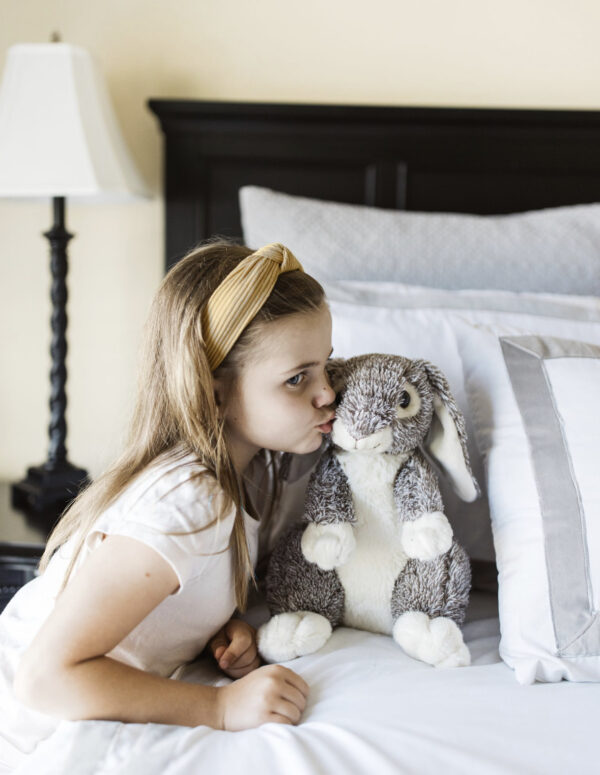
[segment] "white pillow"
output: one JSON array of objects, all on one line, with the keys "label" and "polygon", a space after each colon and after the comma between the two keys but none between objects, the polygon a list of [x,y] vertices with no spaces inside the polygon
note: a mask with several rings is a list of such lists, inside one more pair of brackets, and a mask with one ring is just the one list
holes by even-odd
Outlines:
[{"label": "white pillow", "polygon": [[500,290],[451,290],[383,281],[326,281],[324,287],[329,296],[337,300],[374,306],[400,307],[404,309],[440,308],[462,310],[494,311],[504,313],[522,313],[544,317],[551,317],[600,322],[600,297],[590,296],[546,293],[516,292]]},{"label": "white pillow", "polygon": [[440,288],[483,288],[600,295],[600,204],[581,205],[499,216],[489,216],[401,211],[329,202],[289,195],[258,187],[247,186],[240,189],[240,205],[245,243],[254,249],[274,241],[282,242],[292,250],[308,272],[321,281],[344,280],[377,280],[406,282]]},{"label": "white pillow", "polygon": [[500,654],[507,664],[514,668],[518,682],[573,680],[578,681],[600,680],[600,514],[600,481],[597,458],[600,435],[600,325],[580,324],[582,338],[518,335],[516,327],[511,330],[497,326],[475,326],[460,322],[456,327],[477,439],[487,463],[487,482],[499,576]]},{"label": "white pillow", "polygon": [[426,289],[391,283],[342,282],[325,284],[333,319],[333,335],[334,355],[346,357],[366,352],[384,352],[431,360],[445,373],[458,405],[465,416],[472,469],[484,492],[482,498],[470,504],[462,502],[441,476],[440,485],[447,515],[458,539],[473,559],[494,560],[494,553],[488,505],[485,497],[485,476],[482,456],[478,450],[464,382],[461,356],[457,345],[455,330],[460,321],[493,324],[510,328],[516,325],[519,332],[561,335],[568,332],[577,337],[590,326],[589,320],[600,321],[600,300],[556,295],[519,294],[494,291],[461,292]]}]

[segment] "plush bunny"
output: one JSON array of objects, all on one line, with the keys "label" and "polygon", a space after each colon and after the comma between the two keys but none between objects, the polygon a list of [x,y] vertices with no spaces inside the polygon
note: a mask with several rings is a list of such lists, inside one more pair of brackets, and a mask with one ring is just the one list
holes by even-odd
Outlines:
[{"label": "plush bunny", "polygon": [[454,539],[451,527],[445,515],[436,476],[422,449],[435,460],[463,501],[473,501],[480,492],[469,465],[463,417],[440,370],[429,362],[390,355],[372,354],[330,361],[330,376],[339,401],[329,444],[321,457],[307,487],[304,522],[281,539],[272,553],[266,579],[267,601],[273,617],[258,630],[259,651],[267,661],[283,661],[314,652],[327,642],[334,626],[343,625],[391,635],[407,654],[437,667],[467,666],[471,659],[459,628],[464,618],[470,587],[470,565],[466,553]]}]

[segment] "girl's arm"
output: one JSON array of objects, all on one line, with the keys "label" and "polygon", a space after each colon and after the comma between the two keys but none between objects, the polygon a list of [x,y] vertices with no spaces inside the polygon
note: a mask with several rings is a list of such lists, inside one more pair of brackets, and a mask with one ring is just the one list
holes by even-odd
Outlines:
[{"label": "girl's arm", "polygon": [[108,536],[88,558],[59,597],[54,609],[23,656],[15,680],[15,693],[21,701],[46,714],[71,719],[106,719],[133,722],[152,722],[233,729],[249,728],[270,721],[296,724],[304,707],[308,688],[304,681],[293,672],[277,666],[259,669],[229,686],[219,688],[189,684],[153,675],[105,656],[166,597],[178,588],[178,580],[170,564],[149,546],[128,537]]}]

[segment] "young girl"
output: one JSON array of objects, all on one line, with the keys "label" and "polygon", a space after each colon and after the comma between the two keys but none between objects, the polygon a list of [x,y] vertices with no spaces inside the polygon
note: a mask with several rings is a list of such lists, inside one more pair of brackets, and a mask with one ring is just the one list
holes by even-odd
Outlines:
[{"label": "young girl", "polygon": [[[331,351],[331,320],[322,289],[286,248],[276,243],[256,251],[219,241],[194,250],[169,272],[156,295],[149,319],[139,392],[128,445],[118,462],[78,498],[53,531],[41,562],[41,575],[20,590],[0,617],[0,701],[1,705],[0,760],[10,766],[52,732],[61,718],[155,722],[239,730],[270,722],[298,724],[309,690],[302,677],[279,665],[259,666],[254,629],[232,616],[235,608],[243,610],[256,556],[258,522],[244,491],[243,474],[260,449],[305,453],[316,451],[332,423],[334,394],[326,378],[325,365]],[[218,688],[168,679],[177,667],[197,656],[208,644],[221,669],[237,681]]]}]

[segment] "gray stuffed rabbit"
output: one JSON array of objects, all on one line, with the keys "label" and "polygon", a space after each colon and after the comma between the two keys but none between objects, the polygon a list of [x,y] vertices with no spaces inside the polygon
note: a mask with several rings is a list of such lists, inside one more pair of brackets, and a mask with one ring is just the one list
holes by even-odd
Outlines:
[{"label": "gray stuffed rabbit", "polygon": [[272,553],[266,579],[268,604],[273,617],[258,630],[259,651],[267,661],[283,661],[314,652],[327,642],[334,626],[343,625],[391,635],[407,654],[437,667],[467,666],[471,659],[459,628],[464,618],[470,587],[470,565],[466,553],[454,539],[451,527],[445,515],[436,476],[423,451],[435,460],[463,501],[473,501],[480,492],[469,465],[464,420],[439,369],[428,362],[389,355],[371,354],[328,362],[331,381],[339,400],[329,445],[320,458],[306,491],[304,522],[281,539]]}]

